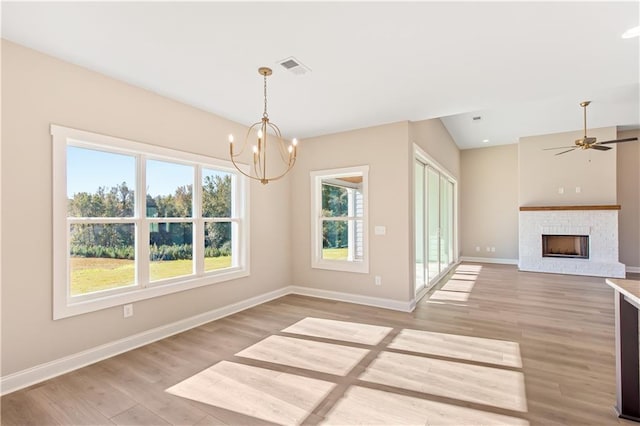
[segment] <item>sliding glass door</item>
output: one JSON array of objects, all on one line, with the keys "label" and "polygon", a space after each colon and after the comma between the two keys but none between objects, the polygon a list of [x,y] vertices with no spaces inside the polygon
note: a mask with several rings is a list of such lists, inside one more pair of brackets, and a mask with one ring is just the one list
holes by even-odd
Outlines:
[{"label": "sliding glass door", "polygon": [[455,182],[435,167],[418,158],[415,162],[415,191],[414,195],[415,213],[415,289],[416,293],[423,289],[431,286],[455,261],[454,255],[455,215]]},{"label": "sliding glass door", "polygon": [[415,241],[415,284],[416,292],[425,287],[428,282],[425,253],[426,255],[425,239],[422,237],[425,233],[425,192],[425,165],[416,160],[414,169],[415,171],[414,192],[415,204],[415,223],[414,227],[416,236]]}]

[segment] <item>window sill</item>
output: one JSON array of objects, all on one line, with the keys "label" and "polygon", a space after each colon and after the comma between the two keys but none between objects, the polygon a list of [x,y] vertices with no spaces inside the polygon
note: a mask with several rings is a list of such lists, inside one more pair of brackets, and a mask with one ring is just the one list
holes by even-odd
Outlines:
[{"label": "window sill", "polygon": [[357,262],[349,261],[344,261],[336,260],[338,261],[324,260],[317,260],[312,263],[312,268],[317,269],[333,270],[334,271],[347,272],[367,274],[369,273],[369,267],[368,262],[364,261]]},{"label": "window sill", "polygon": [[53,319],[56,320],[117,306],[166,295],[214,284],[249,276],[250,274],[248,269],[236,268],[231,268],[223,273],[207,274],[199,276],[190,276],[186,279],[178,281],[172,281],[154,284],[146,288],[138,288],[125,292],[114,293],[98,298],[94,298],[74,301],[73,298],[54,298],[54,306]]}]

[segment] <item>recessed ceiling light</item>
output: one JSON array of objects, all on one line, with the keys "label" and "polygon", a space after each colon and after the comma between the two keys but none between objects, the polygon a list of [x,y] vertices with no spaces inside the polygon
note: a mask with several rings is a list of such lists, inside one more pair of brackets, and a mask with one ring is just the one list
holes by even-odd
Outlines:
[{"label": "recessed ceiling light", "polygon": [[489,141],[489,139],[483,139],[482,142],[484,143],[488,143]]},{"label": "recessed ceiling light", "polygon": [[629,39],[627,38],[639,37],[640,35],[640,26],[636,26],[627,30],[622,34],[622,38]]}]

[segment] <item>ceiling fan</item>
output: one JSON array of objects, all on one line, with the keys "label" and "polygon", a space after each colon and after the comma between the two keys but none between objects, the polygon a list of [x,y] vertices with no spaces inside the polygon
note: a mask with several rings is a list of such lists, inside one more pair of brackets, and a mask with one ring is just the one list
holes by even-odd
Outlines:
[{"label": "ceiling fan", "polygon": [[627,138],[598,142],[595,137],[587,137],[586,112],[586,108],[592,102],[588,101],[584,101],[579,104],[583,108],[584,120],[584,137],[575,140],[575,146],[570,146],[551,148],[544,149],[547,150],[566,149],[559,153],[555,154],[556,156],[570,152],[579,149],[593,149],[601,151],[611,150],[611,147],[603,145],[609,144],[633,141],[639,140],[637,137]]}]

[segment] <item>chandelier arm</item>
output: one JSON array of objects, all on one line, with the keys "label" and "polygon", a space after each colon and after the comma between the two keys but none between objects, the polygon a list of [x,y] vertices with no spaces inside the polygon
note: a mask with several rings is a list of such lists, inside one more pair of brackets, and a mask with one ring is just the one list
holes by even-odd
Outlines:
[{"label": "chandelier arm", "polygon": [[[237,157],[241,156],[246,148],[251,130],[257,125],[261,123],[262,122],[256,122],[251,125],[248,129],[246,134],[245,139],[242,145],[242,147],[240,151],[234,154],[231,150],[231,154],[236,157]],[[233,147],[233,144],[231,144],[231,147]]]},{"label": "chandelier arm", "polygon": [[293,158],[293,161],[287,168],[283,173],[275,177],[267,179],[267,181],[274,181],[279,179],[285,176],[293,167],[295,163],[295,158]]},{"label": "chandelier arm", "polygon": [[282,160],[286,165],[289,161],[290,154],[285,147],[282,136],[281,137],[281,132],[277,125],[273,123],[269,122],[267,123],[274,132],[277,139],[278,144],[278,148]]},{"label": "chandelier arm", "polygon": [[241,169],[235,161],[234,158],[234,156],[232,156],[231,159],[232,163],[239,172],[245,176],[252,179],[257,180],[261,180],[257,178],[249,174],[248,174]]}]

